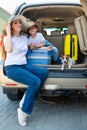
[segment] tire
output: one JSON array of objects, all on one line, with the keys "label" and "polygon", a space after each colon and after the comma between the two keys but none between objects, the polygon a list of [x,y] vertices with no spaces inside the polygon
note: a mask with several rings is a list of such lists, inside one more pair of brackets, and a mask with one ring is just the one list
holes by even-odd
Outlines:
[{"label": "tire", "polygon": [[25,91],[21,90],[18,90],[17,94],[7,93],[7,98],[13,101],[21,100],[21,99],[23,96]]},{"label": "tire", "polygon": [[13,101],[19,100],[18,94],[12,94],[8,93],[7,96],[7,98]]}]

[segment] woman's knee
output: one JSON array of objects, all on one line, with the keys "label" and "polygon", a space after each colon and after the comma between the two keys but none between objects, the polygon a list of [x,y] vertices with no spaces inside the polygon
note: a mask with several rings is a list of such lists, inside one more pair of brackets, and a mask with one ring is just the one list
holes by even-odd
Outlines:
[{"label": "woman's knee", "polygon": [[38,89],[39,87],[40,89],[41,81],[38,77],[34,80],[33,85],[34,86]]}]

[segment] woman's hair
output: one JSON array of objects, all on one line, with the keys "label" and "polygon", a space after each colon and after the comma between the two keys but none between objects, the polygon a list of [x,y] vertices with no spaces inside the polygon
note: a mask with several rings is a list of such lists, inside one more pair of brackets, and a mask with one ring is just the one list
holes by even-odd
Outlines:
[{"label": "woman's hair", "polygon": [[0,41],[0,47],[1,59],[4,60],[5,60],[6,56],[6,53],[4,45],[4,38],[7,34],[5,28],[4,30],[3,28],[2,33],[0,37],[1,38]]}]

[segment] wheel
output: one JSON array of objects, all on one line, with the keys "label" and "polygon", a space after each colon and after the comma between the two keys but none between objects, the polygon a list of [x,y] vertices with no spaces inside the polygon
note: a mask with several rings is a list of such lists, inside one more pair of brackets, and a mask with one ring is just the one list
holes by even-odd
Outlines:
[{"label": "wheel", "polygon": [[7,95],[8,99],[12,100],[13,101],[19,100],[18,94],[14,94],[8,93]]},{"label": "wheel", "polygon": [[18,90],[17,94],[7,93],[7,95],[8,99],[9,99],[13,101],[20,100],[23,96],[24,95],[24,91],[22,90]]}]

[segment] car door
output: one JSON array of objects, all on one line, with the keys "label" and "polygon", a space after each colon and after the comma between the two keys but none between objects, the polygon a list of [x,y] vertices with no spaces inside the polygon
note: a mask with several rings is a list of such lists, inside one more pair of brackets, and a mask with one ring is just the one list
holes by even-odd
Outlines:
[{"label": "car door", "polygon": [[82,5],[86,16],[87,16],[87,0],[80,0],[80,1]]},{"label": "car door", "polygon": [[80,0],[80,2],[81,2],[84,13],[84,14],[75,19],[75,24],[77,32],[78,37],[79,39],[80,51],[85,55],[87,55],[87,0]]},{"label": "car door", "polygon": [[12,15],[16,15],[20,12],[19,11],[24,4],[27,4],[25,2],[23,3],[18,6],[17,6]]}]

